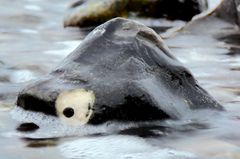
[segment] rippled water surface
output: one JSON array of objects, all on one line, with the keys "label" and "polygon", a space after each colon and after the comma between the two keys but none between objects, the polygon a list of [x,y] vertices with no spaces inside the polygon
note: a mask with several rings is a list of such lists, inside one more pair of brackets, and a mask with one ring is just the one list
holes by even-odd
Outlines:
[{"label": "rippled water surface", "polygon": [[[200,112],[195,116],[194,114],[188,115],[181,121],[169,121],[157,123],[160,127],[153,127],[152,130],[156,136],[145,138],[125,135],[126,129],[136,127],[135,123],[124,124],[118,123],[107,123],[103,125],[95,127],[90,126],[80,127],[69,127],[64,125],[56,119],[52,117],[45,116],[39,113],[27,113],[19,109],[12,110],[18,91],[31,81],[43,76],[53,68],[69,53],[80,43],[88,31],[75,28],[63,28],[63,20],[69,2],[62,0],[53,0],[49,1],[45,0],[0,0],[0,122],[0,159],[40,159],[44,158],[59,159],[113,158],[128,159],[134,158],[141,159],[149,158],[166,159],[206,158],[217,159],[240,159],[240,153],[240,78],[240,56],[239,43],[240,35],[235,33],[225,38],[214,39],[205,35],[192,35],[184,34],[171,39],[166,40],[174,54],[186,67],[190,69],[200,84],[226,108],[227,112],[222,113],[210,112]],[[28,133],[21,133],[15,130],[19,123],[30,120],[39,125],[40,129],[34,132]],[[169,24],[169,22],[159,23],[159,21],[144,20],[145,23],[154,26],[154,29],[160,32],[172,25],[177,27],[182,26],[184,23],[180,21]],[[211,7],[218,2],[217,0],[211,1]],[[140,123],[145,127],[150,123]],[[201,121],[195,122],[195,118]],[[157,27],[160,25],[164,27]]]}]

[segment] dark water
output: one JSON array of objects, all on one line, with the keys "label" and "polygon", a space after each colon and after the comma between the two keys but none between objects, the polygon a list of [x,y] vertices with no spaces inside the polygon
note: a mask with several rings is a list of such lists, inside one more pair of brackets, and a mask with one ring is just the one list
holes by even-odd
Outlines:
[{"label": "dark water", "polygon": [[[166,125],[170,128],[151,128],[157,136],[150,138],[142,138],[134,136],[116,135],[116,132],[131,127],[135,127],[134,123],[124,124],[118,123],[110,124],[106,124],[96,127],[87,126],[85,127],[69,127],[64,125],[56,119],[36,113],[27,113],[20,110],[15,110],[11,113],[16,97],[18,91],[30,81],[37,79],[47,73],[53,68],[69,53],[80,43],[88,31],[75,28],[63,28],[63,19],[69,2],[62,0],[24,0],[20,1],[14,0],[9,1],[5,0],[0,0],[0,121],[0,159],[39,159],[46,158],[57,159],[114,158],[129,159],[133,158],[142,159],[147,158],[170,159],[189,158],[240,159],[240,106],[240,50],[237,46],[239,43],[240,35],[235,33],[227,37],[222,37],[217,40],[210,37],[196,35],[192,36],[188,35],[182,35],[166,41],[175,55],[184,65],[190,69],[200,84],[226,108],[227,112],[223,114],[211,112],[201,112],[196,116],[187,117],[181,121],[169,121],[159,124]],[[172,25],[178,27],[183,25],[183,22],[161,22],[148,19],[144,19],[144,23],[152,25],[156,31],[160,32]],[[34,132],[22,133],[15,130],[20,123],[29,120],[39,125],[40,129]],[[194,122],[194,117],[202,119],[201,124]],[[213,5],[218,1],[210,1]],[[145,130],[140,130],[145,134]]]}]

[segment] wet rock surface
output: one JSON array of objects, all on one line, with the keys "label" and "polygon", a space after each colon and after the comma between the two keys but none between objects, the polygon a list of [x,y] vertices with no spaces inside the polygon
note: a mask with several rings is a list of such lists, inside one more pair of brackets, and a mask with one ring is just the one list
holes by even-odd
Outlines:
[{"label": "wet rock surface", "polygon": [[93,114],[89,122],[95,124],[102,123],[109,120],[132,121],[145,121],[158,120],[170,118],[180,118],[188,113],[191,109],[208,108],[221,110],[222,108],[210,95],[197,84],[197,82],[191,74],[172,54],[161,38],[151,29],[143,25],[130,20],[120,18],[116,18],[98,27],[89,34],[75,51],[74,51],[65,59],[60,64],[56,69],[52,71],[48,77],[44,79],[32,84],[24,89],[18,96],[17,105],[27,110],[40,111],[47,114],[55,115],[56,108],[55,101],[59,93],[65,90],[77,89],[84,88],[82,89],[93,91],[96,97],[96,101],[93,106]]}]

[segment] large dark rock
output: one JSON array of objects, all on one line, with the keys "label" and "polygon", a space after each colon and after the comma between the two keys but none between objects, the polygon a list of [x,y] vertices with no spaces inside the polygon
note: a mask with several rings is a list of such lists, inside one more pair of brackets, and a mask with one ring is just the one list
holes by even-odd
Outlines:
[{"label": "large dark rock", "polygon": [[[178,119],[189,113],[197,109],[214,109],[221,110],[222,106],[215,101],[204,89],[200,87],[192,75],[172,54],[161,38],[151,29],[143,25],[130,20],[117,18],[107,22],[93,30],[84,40],[77,49],[70,54],[66,59],[61,62],[59,66],[43,79],[26,87],[19,95],[17,101],[17,105],[27,110],[38,111],[48,114],[57,115],[61,118],[65,118],[71,122],[71,117],[82,116],[80,109],[87,114],[85,119],[75,119],[80,122],[95,124],[102,123],[110,120],[127,121],[148,121],[166,119],[171,118]],[[59,104],[59,98],[63,103]]]},{"label": "large dark rock", "polygon": [[82,27],[95,26],[105,22],[115,17],[128,17],[133,14],[137,16],[150,17],[157,18],[161,18],[161,17],[173,20],[177,19],[187,21],[191,20],[193,16],[197,15],[203,11],[207,8],[207,0],[100,0],[84,0],[86,1],[81,0],[81,1],[74,4],[73,7],[68,15],[65,19],[64,26],[77,26]]}]

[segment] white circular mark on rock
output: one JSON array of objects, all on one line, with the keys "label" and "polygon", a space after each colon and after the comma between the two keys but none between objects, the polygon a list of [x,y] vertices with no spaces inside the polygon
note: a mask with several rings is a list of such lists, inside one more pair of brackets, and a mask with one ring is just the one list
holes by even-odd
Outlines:
[{"label": "white circular mark on rock", "polygon": [[60,93],[56,101],[56,106],[57,114],[60,119],[66,123],[70,125],[79,125],[86,124],[89,120],[91,116],[92,112],[92,108],[95,101],[95,96],[93,92],[94,91],[90,91],[82,89],[76,89],[74,90],[64,91]]}]

